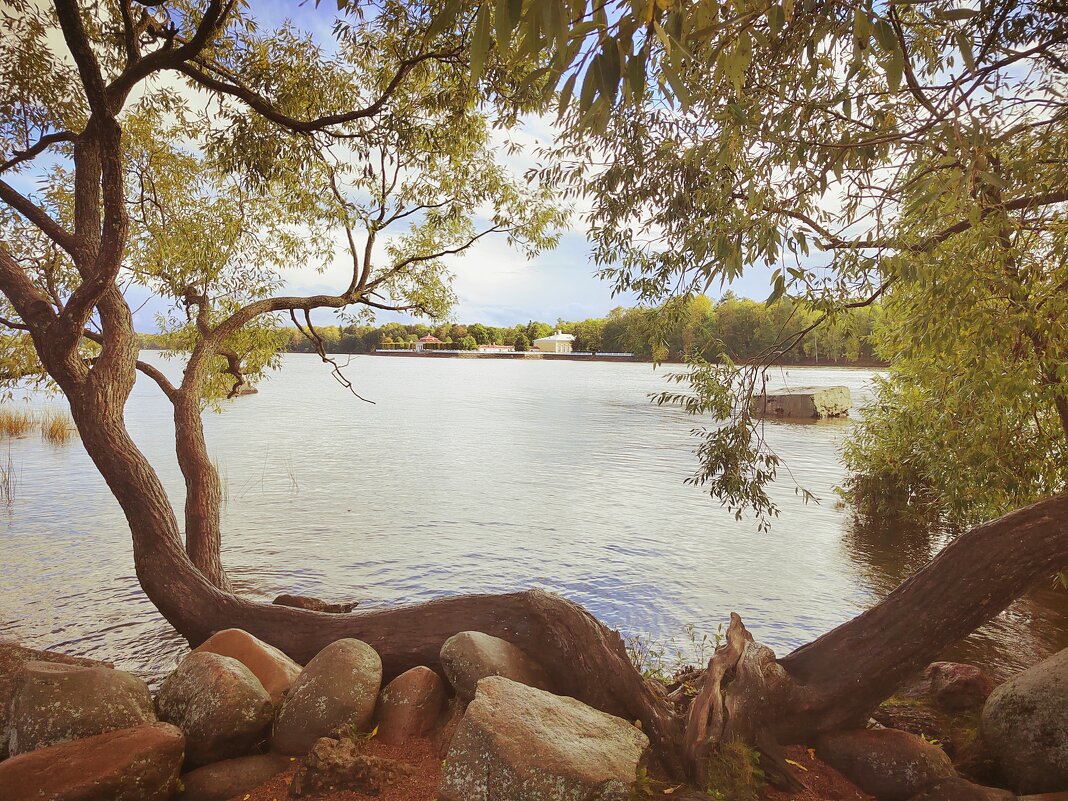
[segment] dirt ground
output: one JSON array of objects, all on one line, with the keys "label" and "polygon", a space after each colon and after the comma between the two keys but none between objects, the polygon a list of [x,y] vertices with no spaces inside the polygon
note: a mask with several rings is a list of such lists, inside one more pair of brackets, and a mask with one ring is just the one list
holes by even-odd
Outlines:
[{"label": "dirt ground", "polygon": [[[384,789],[381,796],[370,796],[349,791],[339,791],[301,796],[309,801],[367,801],[372,798],[381,801],[434,801],[440,780],[442,766],[437,747],[431,741],[419,739],[397,746],[390,746],[380,742],[372,742],[367,753],[404,762],[414,768],[410,778]],[[862,792],[854,785],[820,761],[808,749],[798,746],[787,749],[787,756],[797,765],[789,765],[794,774],[808,789],[802,792],[780,792],[767,786],[758,791],[761,801],[872,801],[872,797]],[[235,796],[231,801],[285,801],[290,798],[290,785],[297,769],[296,765],[250,793]]]}]

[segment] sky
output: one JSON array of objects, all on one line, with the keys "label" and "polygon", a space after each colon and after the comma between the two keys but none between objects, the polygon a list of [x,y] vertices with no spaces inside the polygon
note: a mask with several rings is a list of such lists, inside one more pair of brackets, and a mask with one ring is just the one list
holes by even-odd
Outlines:
[{"label": "sky", "polygon": [[[507,246],[503,237],[482,239],[464,255],[448,262],[455,276],[453,287],[457,300],[452,316],[457,322],[508,326],[533,320],[551,322],[605,316],[613,307],[637,305],[634,295],[613,295],[611,284],[598,278],[590,257],[591,249],[579,214],[573,214],[569,230],[564,231],[558,246],[531,259]],[[287,17],[315,35],[326,48],[330,48],[331,24],[336,4],[307,2],[295,9],[293,4],[276,0],[265,0],[252,6],[263,27],[279,25]],[[523,120],[523,128],[510,137],[527,145],[519,155],[508,155],[501,149],[500,157],[518,176],[537,164],[534,152],[538,145],[549,144],[554,133],[550,120],[531,118]],[[338,253],[337,267],[322,275],[307,273],[290,277],[289,290],[302,293],[336,291],[350,268],[347,253]],[[770,294],[770,270],[753,268],[728,288],[737,295],[763,300]],[[413,319],[403,315],[378,314],[379,321]],[[722,294],[717,286],[713,294]]]},{"label": "sky", "polygon": [[[483,238],[462,256],[447,260],[454,277],[453,288],[457,301],[450,318],[458,322],[509,326],[535,319],[551,323],[558,319],[577,320],[605,316],[613,307],[637,305],[636,297],[626,294],[614,295],[610,284],[597,277],[580,213],[573,213],[569,229],[562,231],[558,247],[531,258],[508,246],[503,236]],[[312,32],[326,51],[333,50],[331,30],[336,4],[306,1],[299,5],[279,0],[259,0],[250,7],[262,30],[275,27],[288,17],[302,29]],[[335,293],[347,285],[352,265],[347,250],[339,247],[333,264],[324,272],[295,266],[285,272],[285,294]],[[522,120],[522,129],[508,133],[508,137],[525,145],[518,155],[504,152],[505,135],[500,136],[500,159],[518,176],[537,164],[535,150],[550,143],[555,133],[551,121],[540,117]],[[156,317],[167,305],[136,286],[127,293],[137,330],[145,332],[157,331]],[[740,280],[725,288],[715,287],[711,294],[719,295],[728,288],[736,294],[762,300],[770,293],[770,270],[750,268]],[[14,178],[22,191],[31,191],[36,177],[31,170]],[[410,316],[383,312],[377,315],[378,322],[416,320]],[[316,316],[316,323],[327,324],[335,321],[331,312],[323,311]]]}]

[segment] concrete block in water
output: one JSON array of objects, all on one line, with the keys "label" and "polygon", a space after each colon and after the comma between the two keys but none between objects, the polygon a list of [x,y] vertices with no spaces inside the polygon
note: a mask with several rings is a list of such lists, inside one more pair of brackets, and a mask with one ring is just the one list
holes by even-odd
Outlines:
[{"label": "concrete block in water", "polygon": [[754,397],[752,401],[753,412],[758,416],[800,419],[818,419],[848,415],[851,404],[851,396],[847,386],[831,386],[829,387],[803,387],[771,391]]}]

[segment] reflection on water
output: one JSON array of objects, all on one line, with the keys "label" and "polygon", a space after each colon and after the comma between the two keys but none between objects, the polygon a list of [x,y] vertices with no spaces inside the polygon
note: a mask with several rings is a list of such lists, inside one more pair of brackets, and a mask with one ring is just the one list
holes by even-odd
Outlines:
[{"label": "reflection on water", "polygon": [[[769,534],[760,534],[751,520],[738,522],[699,489],[682,483],[694,468],[692,420],[676,410],[649,405],[648,395],[665,388],[664,371],[643,364],[358,358],[347,371],[371,406],[345,392],[313,356],[293,354],[256,396],[241,398],[206,420],[210,446],[224,483],[224,560],[238,591],[259,599],[292,592],[377,606],[417,602],[444,595],[542,586],[582,603],[613,627],[661,640],[680,636],[688,623],[708,633],[737,610],[757,637],[782,654],[848,619],[883,595],[937,547],[924,539],[850,530],[848,512],[835,503],[834,487],[844,479],[837,448],[850,423],[768,424],[765,435],[799,482],[823,500],[806,506],[786,482],[773,490],[783,512]],[[144,598],[133,575],[128,532],[119,509],[79,445],[55,449],[30,436],[8,444],[21,478],[13,507],[0,511],[0,552],[5,554],[0,599],[0,635],[113,661],[150,676],[170,666],[184,645]],[[975,660],[1009,671],[1064,643],[1066,619],[1063,596],[1045,592],[1024,603],[967,644]],[[139,381],[127,412],[130,431],[158,468],[176,506],[183,502],[168,405],[149,382]],[[846,384],[862,402],[870,371],[805,368],[778,372],[770,384]]]}]

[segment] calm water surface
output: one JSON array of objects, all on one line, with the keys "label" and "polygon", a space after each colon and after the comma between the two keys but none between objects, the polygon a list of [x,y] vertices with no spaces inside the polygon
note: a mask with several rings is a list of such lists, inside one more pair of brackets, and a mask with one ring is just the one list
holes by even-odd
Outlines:
[{"label": "calm water surface", "polygon": [[[853,530],[832,489],[845,478],[837,448],[850,423],[768,424],[767,436],[798,482],[822,499],[805,505],[785,481],[774,491],[783,511],[770,533],[759,533],[752,520],[737,521],[698,488],[683,484],[694,468],[692,420],[674,409],[651,406],[647,396],[664,388],[667,371],[644,364],[356,357],[346,371],[370,405],[348,394],[313,355],[292,354],[255,396],[238,399],[205,419],[209,441],[224,480],[224,561],[239,592],[267,600],[284,591],[360,602],[363,608],[416,602],[452,594],[544,587],[575,600],[624,633],[684,643],[687,624],[710,633],[737,610],[756,637],[782,654],[843,622],[884,594],[939,547],[937,542]],[[0,586],[0,634],[32,645],[107,659],[149,677],[169,668],[185,647],[142,594],[133,574],[130,538],[122,514],[79,444],[47,446],[36,435],[0,444],[0,461],[10,461],[19,476],[12,505],[0,509],[3,582]],[[956,651],[1003,674],[1068,644],[1068,615],[1062,595],[1046,591],[1019,605]],[[183,502],[168,404],[151,382],[140,380],[128,407],[128,428],[161,473],[176,506]],[[770,385],[846,384],[859,404],[867,399],[870,370],[795,368],[775,372]],[[180,366],[146,354],[174,375]]]}]

